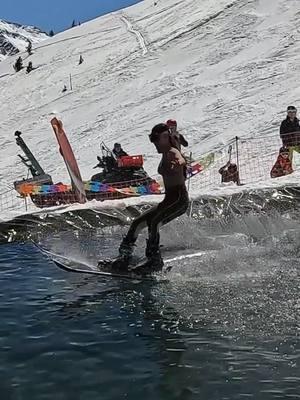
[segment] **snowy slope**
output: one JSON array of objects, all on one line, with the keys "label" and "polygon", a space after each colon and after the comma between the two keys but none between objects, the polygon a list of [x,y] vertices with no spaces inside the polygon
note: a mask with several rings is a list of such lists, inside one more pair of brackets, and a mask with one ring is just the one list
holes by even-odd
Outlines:
[{"label": "snowy slope", "polygon": [[25,26],[0,20],[0,61],[8,57],[16,54],[21,51],[25,51],[28,45],[29,41],[34,45],[48,38],[48,35],[43,32],[39,29],[35,27],[31,26]]},{"label": "snowy slope", "polygon": [[[189,138],[194,155],[217,149],[235,136],[255,136],[276,134],[288,104],[299,105],[300,97],[300,0],[164,0],[153,6],[153,0],[145,0],[135,6],[102,17],[60,34],[36,46],[30,59],[38,69],[27,75],[24,70],[16,74],[12,70],[13,57],[0,63],[1,132],[0,189],[24,174],[24,167],[17,161],[13,132],[18,129],[24,132],[24,137],[42,165],[56,180],[69,180],[49,123],[54,114],[62,118],[85,180],[91,177],[99,149],[98,144],[103,139],[111,146],[117,139],[128,152],[146,154],[146,170],[154,175],[159,157],[146,137],[152,126],[171,117],[178,120],[182,131]],[[274,152],[274,145],[267,139],[254,154]],[[63,85],[68,85],[70,72],[73,80],[73,91],[61,92]],[[201,186],[193,184],[193,192],[201,194]],[[79,67],[78,60],[81,53],[85,61]]]}]

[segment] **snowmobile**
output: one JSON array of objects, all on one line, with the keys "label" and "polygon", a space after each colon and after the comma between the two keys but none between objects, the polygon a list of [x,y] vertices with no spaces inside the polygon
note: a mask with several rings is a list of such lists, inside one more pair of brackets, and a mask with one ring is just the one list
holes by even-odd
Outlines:
[{"label": "snowmobile", "polygon": [[93,167],[95,168],[101,168],[102,172],[96,174],[91,177],[91,181],[96,181],[109,184],[110,183],[121,183],[131,181],[141,180],[145,180],[145,182],[152,183],[153,179],[150,178],[146,172],[143,167],[143,158],[141,155],[135,156],[129,156],[115,157],[114,155],[105,144],[103,141],[100,145],[102,153],[102,157],[97,156],[98,164]]}]

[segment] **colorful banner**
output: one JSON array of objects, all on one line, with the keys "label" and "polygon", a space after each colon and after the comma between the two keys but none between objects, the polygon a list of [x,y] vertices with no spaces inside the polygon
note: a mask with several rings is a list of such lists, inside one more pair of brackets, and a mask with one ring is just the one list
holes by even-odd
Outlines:
[{"label": "colorful banner", "polygon": [[[130,186],[125,188],[116,188],[107,184],[103,184],[99,182],[89,181],[84,183],[85,190],[90,192],[97,193],[111,193],[116,192],[125,194],[129,196],[138,196],[150,194],[160,194],[162,193],[160,185],[156,182],[154,182],[149,185]],[[72,191],[72,186],[59,183],[54,185],[36,185],[25,183],[18,186],[18,191],[22,196],[35,195],[44,194],[42,195],[50,194],[70,192]]]}]

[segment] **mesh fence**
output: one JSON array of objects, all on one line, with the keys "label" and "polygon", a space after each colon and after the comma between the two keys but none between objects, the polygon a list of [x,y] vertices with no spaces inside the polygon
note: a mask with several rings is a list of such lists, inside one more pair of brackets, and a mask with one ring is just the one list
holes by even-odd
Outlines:
[{"label": "mesh fence", "polygon": [[20,212],[34,210],[35,208],[33,204],[31,203],[29,198],[22,198],[18,195],[16,191],[12,189],[8,191],[0,193],[0,213],[3,213],[11,211],[22,211]]},{"label": "mesh fence", "polygon": [[251,138],[240,138],[236,137],[225,146],[214,152],[214,162],[206,169],[194,178],[191,183],[193,188],[197,187],[202,191],[220,188],[221,180],[222,179],[220,169],[225,166],[229,162],[236,164],[238,168],[240,184],[251,184],[270,179],[270,172],[278,157],[280,148],[283,146],[283,141],[290,152],[289,159],[294,162],[294,168],[298,166],[295,157],[295,151],[300,153],[300,139],[299,142],[299,149],[297,145],[298,142],[292,134],[288,134],[286,138],[281,139],[278,135],[270,135]]}]

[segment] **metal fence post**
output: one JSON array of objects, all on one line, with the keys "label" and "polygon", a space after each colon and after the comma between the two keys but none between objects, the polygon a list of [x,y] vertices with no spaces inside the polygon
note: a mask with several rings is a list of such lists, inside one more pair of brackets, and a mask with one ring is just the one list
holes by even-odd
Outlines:
[{"label": "metal fence post", "polygon": [[240,173],[239,155],[239,137],[237,136],[235,137],[236,147],[236,159],[238,171],[239,175]]}]

